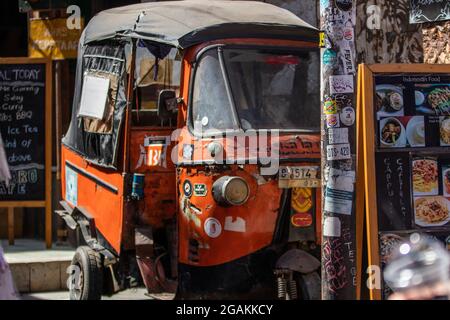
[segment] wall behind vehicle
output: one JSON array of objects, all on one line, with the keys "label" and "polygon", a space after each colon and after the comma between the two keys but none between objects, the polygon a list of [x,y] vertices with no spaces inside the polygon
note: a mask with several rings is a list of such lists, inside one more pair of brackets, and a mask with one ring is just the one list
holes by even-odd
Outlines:
[{"label": "wall behind vehicle", "polygon": [[0,46],[0,57],[20,56],[25,57],[27,56],[28,43],[27,40],[27,16],[19,13],[17,3],[16,1],[0,1],[0,32],[2,36],[2,43]]},{"label": "wall behind vehicle", "polygon": [[424,62],[434,64],[450,64],[450,21],[445,21],[445,22],[426,24],[423,27],[424,56]]},{"label": "wall behind vehicle", "polygon": [[422,38],[422,26],[419,24],[409,24],[409,16],[410,0],[358,0],[357,5],[356,42],[357,62],[369,64],[378,63],[423,63],[423,51],[424,44]]}]

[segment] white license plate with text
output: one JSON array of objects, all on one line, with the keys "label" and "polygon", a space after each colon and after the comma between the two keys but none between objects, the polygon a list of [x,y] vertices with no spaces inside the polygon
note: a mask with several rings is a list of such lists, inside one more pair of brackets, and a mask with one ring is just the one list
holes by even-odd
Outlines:
[{"label": "white license plate with text", "polygon": [[284,166],[279,168],[279,188],[297,188],[301,187],[310,188],[315,188],[320,187],[320,170],[319,166]]}]

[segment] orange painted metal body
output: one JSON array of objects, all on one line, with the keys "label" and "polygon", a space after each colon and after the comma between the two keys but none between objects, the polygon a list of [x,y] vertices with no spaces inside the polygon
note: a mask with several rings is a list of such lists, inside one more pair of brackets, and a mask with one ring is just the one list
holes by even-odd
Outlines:
[{"label": "orange painted metal body", "polygon": [[[139,173],[145,174],[145,199],[140,208],[139,222],[156,228],[163,228],[166,221],[176,217],[178,223],[179,263],[197,266],[212,266],[222,264],[250,254],[271,244],[279,214],[282,191],[278,186],[278,179],[261,177],[259,168],[257,164],[231,165],[215,171],[202,164],[180,164],[177,169],[171,160],[172,156],[183,162],[182,147],[184,143],[194,143],[193,161],[210,158],[205,146],[212,140],[194,138],[187,128],[187,109],[192,68],[191,62],[202,48],[214,44],[246,44],[268,46],[299,47],[317,47],[316,43],[276,40],[246,39],[228,39],[206,43],[187,49],[183,58],[182,65],[180,95],[183,101],[179,106],[177,127],[181,130],[175,135],[177,139],[166,148],[166,165],[147,165],[149,153],[144,144],[146,137],[170,137],[175,128],[130,127],[128,134],[121,132],[121,140],[129,135],[128,155],[123,149],[119,150],[119,162],[128,162],[117,168],[127,168],[125,172],[102,169],[89,163],[65,146],[62,147],[62,193],[65,198],[66,178],[65,169],[67,162],[88,174],[78,174],[78,197],[77,206],[84,208],[94,217],[97,229],[115,250],[119,255],[123,247],[132,248],[133,241],[128,240],[133,236],[127,226],[134,209],[126,205],[127,195],[126,174]],[[282,165],[317,165],[320,158],[320,135],[285,134],[280,136],[280,158],[285,161]],[[247,202],[241,206],[225,207],[219,206],[212,197],[212,183],[223,175],[238,176],[246,180],[250,188],[250,196]],[[188,179],[193,185],[202,184],[206,186],[206,195],[192,195],[189,199],[183,194],[182,185]],[[219,237],[213,238],[205,233],[205,221],[209,218],[216,218],[220,223],[222,228]],[[189,256],[190,243],[193,239],[198,242],[198,260]],[[235,231],[232,226],[238,219],[245,222],[245,228]],[[231,152],[226,146],[230,143],[224,137],[216,141],[223,145],[225,152]],[[117,192],[105,189],[92,176],[116,189]],[[320,191],[316,189],[316,208],[320,208]],[[253,155],[248,149],[242,156],[247,159]],[[316,234],[320,236],[320,224],[316,223]],[[316,221],[320,221],[320,209],[316,213]]]},{"label": "orange painted metal body", "polygon": [[[179,199],[179,262],[190,265],[199,266],[214,266],[238,259],[270,245],[272,241],[280,208],[280,202],[282,191],[278,186],[278,179],[271,179],[259,185],[256,179],[260,170],[257,165],[247,164],[239,167],[235,165],[228,170],[217,173],[207,172],[205,166],[181,167],[180,173],[178,177]],[[304,162],[286,162],[282,165],[306,165],[317,162],[320,158],[320,134],[313,135],[309,134],[301,135],[280,135],[280,145],[279,149],[280,159],[286,160],[304,158]],[[214,181],[225,175],[243,177],[250,186],[250,197],[244,205],[231,207],[220,207],[213,198],[211,190]],[[313,47],[317,44],[304,42],[275,40],[247,39],[229,39],[225,41],[216,41],[193,47],[186,55],[184,61],[184,74],[183,83],[188,84],[192,70],[188,62],[193,60],[199,51],[208,46],[215,44],[238,44],[291,47]],[[214,140],[206,138],[196,140],[186,127],[187,111],[187,102],[182,107],[179,116],[184,124],[178,139],[178,145],[173,154],[182,162],[182,144],[191,143],[195,146],[192,159],[194,163],[199,160],[212,160],[206,146]],[[208,190],[206,196],[192,196],[189,200],[184,196],[182,188],[184,180],[188,180],[193,184],[205,184]],[[209,218],[214,218],[218,220],[222,229],[220,236],[212,238],[205,233],[205,221]],[[227,139],[213,139],[223,146],[224,152],[223,158],[227,158],[227,153],[234,153],[235,158],[239,158],[239,152],[234,149],[236,144],[233,140],[229,148]],[[230,221],[245,220],[245,232],[240,232],[225,230],[226,220]],[[266,157],[266,154],[252,154],[251,150],[245,149],[240,153],[241,159],[249,159],[258,156]],[[190,258],[190,243],[193,239],[198,242],[198,256]],[[182,86],[182,94],[184,101],[188,102],[188,86]],[[316,209],[320,207],[320,189],[316,189],[316,205]],[[316,223],[316,234],[320,235],[320,223]],[[320,209],[316,212],[316,221],[320,221]],[[249,145],[247,140],[244,145]]]},{"label": "orange painted metal body", "polygon": [[[179,224],[179,261],[184,264],[203,266],[214,266],[235,260],[269,246],[272,242],[276,225],[280,212],[281,197],[283,189],[278,188],[278,179],[260,176],[260,168],[256,165],[247,164],[242,166],[233,165],[227,170],[216,172],[209,170],[203,166],[195,166],[191,168],[183,168],[179,176],[180,211]],[[212,195],[212,186],[215,180],[224,175],[241,177],[248,183],[250,190],[250,195],[246,203],[240,206],[224,207],[217,204]],[[307,159],[314,161],[317,157],[320,144],[320,136],[307,136],[294,138],[290,136],[280,137],[280,145],[283,146],[283,139],[288,149],[281,149],[280,156],[284,152],[288,158],[296,156],[305,159],[302,163],[290,163],[297,166],[312,164]],[[195,196],[195,192],[189,199],[183,193],[183,183],[187,179],[195,188],[196,184],[206,185],[206,195]],[[211,218],[216,219],[220,224],[221,228],[220,235],[216,238],[208,235],[205,230],[205,222]],[[190,257],[190,246],[193,239],[198,243],[198,254],[194,257]],[[241,229],[237,231],[230,225],[240,222]],[[307,143],[311,147],[306,148],[302,147],[302,143]],[[203,146],[194,150],[206,150]],[[194,151],[194,160],[196,155]]]},{"label": "orange painted metal body", "polygon": [[[124,189],[125,183],[122,173],[111,170],[103,169],[91,164],[65,146],[62,146],[62,194],[65,199],[66,192],[66,170],[68,166],[78,171],[78,187],[77,204],[68,202],[69,205],[83,208],[93,216],[95,220],[96,227],[100,233],[104,236],[117,253],[120,253],[121,245],[124,210]],[[111,188],[115,188],[117,192],[113,192],[104,186],[103,183],[108,184]],[[95,176],[96,181],[92,180]]]},{"label": "orange painted metal body", "polygon": [[160,228],[164,226],[164,221],[173,218],[176,212],[176,195],[175,178],[176,174],[175,167],[171,159],[170,154],[172,149],[170,145],[161,148],[161,156],[159,165],[155,165],[154,156],[155,152],[144,145],[146,137],[166,137],[169,142],[173,129],[168,129],[144,127],[135,128],[131,129],[130,152],[130,171],[133,173],[140,173],[145,174],[144,204],[140,211],[140,223],[146,225],[150,225],[155,228]]}]

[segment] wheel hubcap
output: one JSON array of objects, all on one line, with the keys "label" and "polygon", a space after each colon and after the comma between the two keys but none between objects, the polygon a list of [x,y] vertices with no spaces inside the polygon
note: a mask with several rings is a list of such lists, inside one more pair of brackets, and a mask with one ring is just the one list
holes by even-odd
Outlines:
[{"label": "wheel hubcap", "polygon": [[78,264],[76,264],[76,268],[80,271],[78,272],[76,272],[74,276],[76,277],[73,282],[73,285],[72,290],[74,295],[77,300],[80,300],[83,290],[83,279],[84,279],[82,266]]}]

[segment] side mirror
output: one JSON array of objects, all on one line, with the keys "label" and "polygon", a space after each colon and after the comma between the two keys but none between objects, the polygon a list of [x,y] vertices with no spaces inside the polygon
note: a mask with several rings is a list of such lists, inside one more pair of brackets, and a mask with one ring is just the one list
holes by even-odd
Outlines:
[{"label": "side mirror", "polygon": [[177,108],[177,101],[176,92],[173,90],[161,90],[159,94],[158,103],[158,109],[157,113],[159,118],[163,120],[171,119],[174,112],[176,112]]}]

